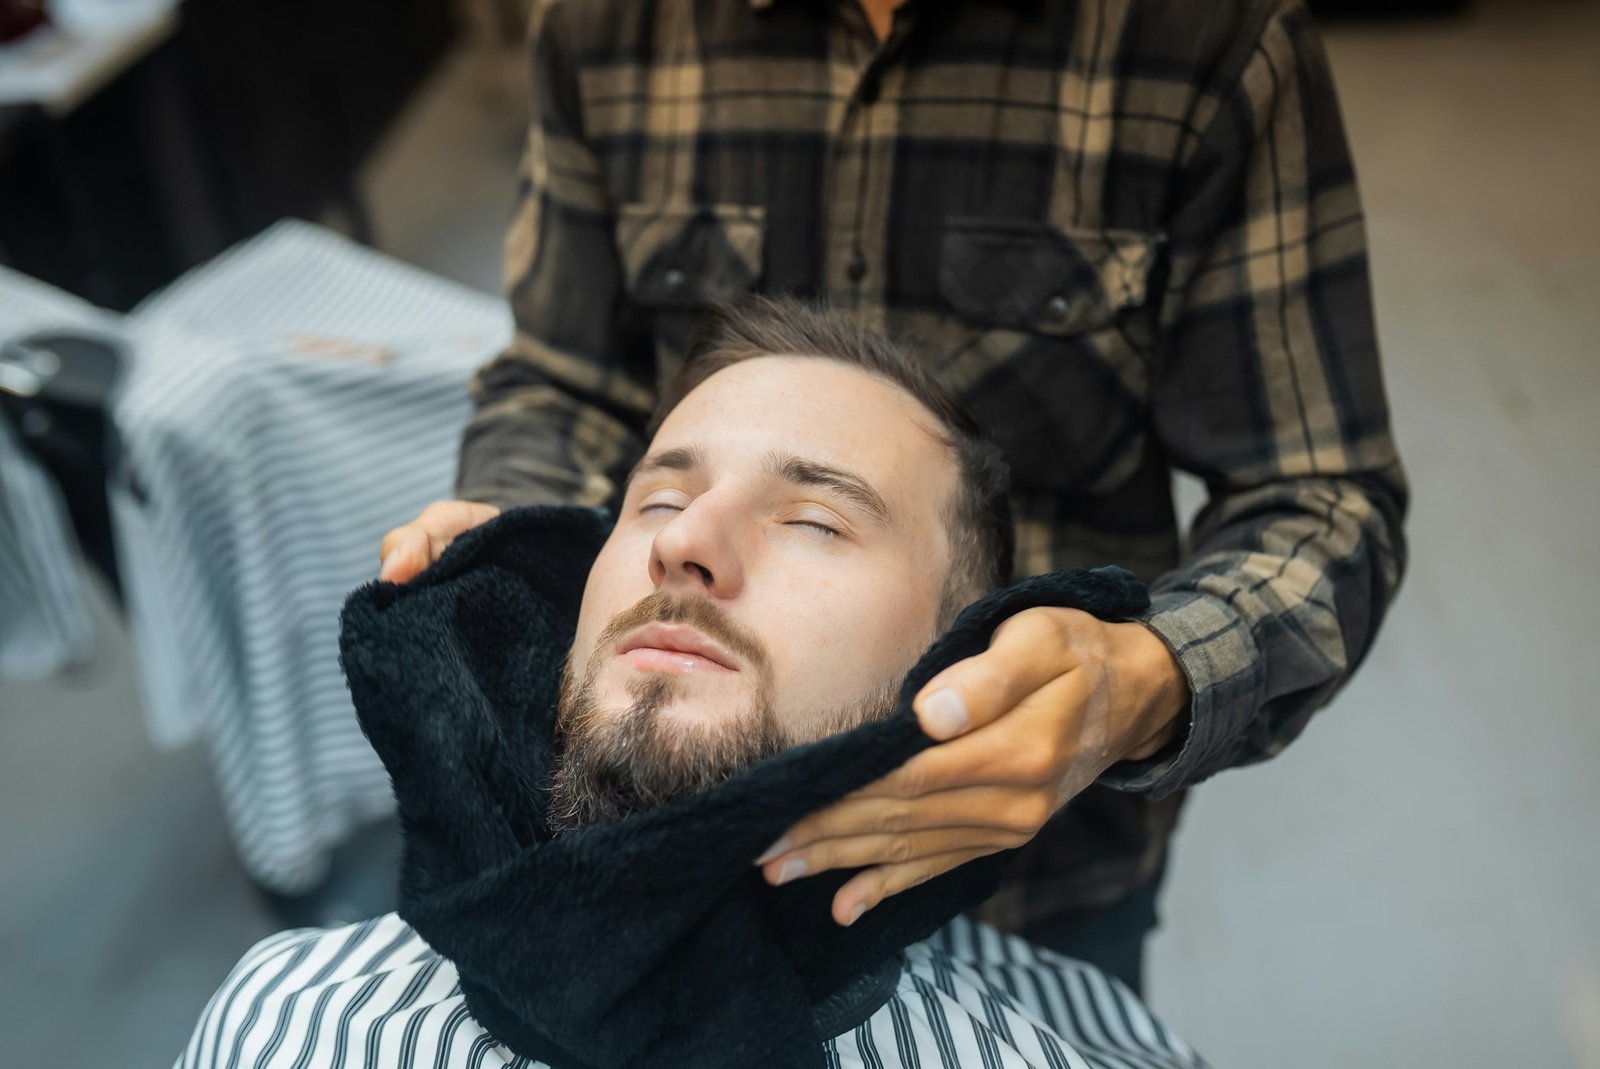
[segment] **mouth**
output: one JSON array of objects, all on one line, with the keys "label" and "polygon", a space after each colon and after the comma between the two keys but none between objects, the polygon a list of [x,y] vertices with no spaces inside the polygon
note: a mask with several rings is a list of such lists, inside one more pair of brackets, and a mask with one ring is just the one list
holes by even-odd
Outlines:
[{"label": "mouth", "polygon": [[616,646],[616,653],[638,670],[682,674],[702,672],[738,672],[737,660],[732,653],[697,629],[688,625],[652,623],[632,631]]}]

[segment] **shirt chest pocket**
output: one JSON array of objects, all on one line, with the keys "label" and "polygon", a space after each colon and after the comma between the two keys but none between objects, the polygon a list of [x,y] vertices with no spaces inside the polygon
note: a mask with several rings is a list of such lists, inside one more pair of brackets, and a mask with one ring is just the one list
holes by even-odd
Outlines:
[{"label": "shirt chest pocket", "polygon": [[658,386],[666,381],[681,364],[687,342],[700,318],[711,306],[736,299],[757,287],[763,272],[766,215],[762,206],[730,204],[623,204],[617,214],[616,237],[626,294],[637,312],[648,319],[646,327],[655,339]]},{"label": "shirt chest pocket", "polygon": [[948,218],[941,240],[937,283],[940,297],[952,314],[941,375],[999,440],[1011,461],[1019,490],[1056,494],[1108,492],[1132,476],[1139,466],[1147,443],[1149,380],[1149,281],[1162,240],[1160,235],[1121,230],[1069,229],[1046,223],[974,217]]}]

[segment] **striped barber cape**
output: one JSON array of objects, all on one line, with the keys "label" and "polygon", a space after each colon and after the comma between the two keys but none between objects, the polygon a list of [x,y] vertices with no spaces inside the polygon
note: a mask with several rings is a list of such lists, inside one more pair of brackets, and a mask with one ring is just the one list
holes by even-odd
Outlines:
[{"label": "striped barber cape", "polygon": [[375,576],[380,537],[435,499],[450,496],[471,372],[511,337],[504,301],[435,277],[306,223],[278,225],[189,274],[136,309],[127,320],[135,359],[114,411],[123,446],[124,472],[112,489],[113,515],[151,735],[163,747],[201,740],[210,757],[227,821],[241,860],[258,883],[289,895],[313,888],[326,872],[332,849],[357,825],[394,809],[387,774],[360,731],[338,663],[338,612],[348,591]]},{"label": "striped barber cape", "polygon": [[[249,951],[212,998],[175,1069],[255,1069],[381,1066],[397,1069],[537,1069],[545,1064],[515,1055],[496,1041],[471,1018],[452,966],[393,913],[362,923],[335,929],[289,931],[264,940]],[[932,937],[906,949],[898,987],[883,1008],[853,1030],[824,1043],[829,1069],[1189,1069],[1207,1064],[1119,982],[1095,968],[959,917]]]}]

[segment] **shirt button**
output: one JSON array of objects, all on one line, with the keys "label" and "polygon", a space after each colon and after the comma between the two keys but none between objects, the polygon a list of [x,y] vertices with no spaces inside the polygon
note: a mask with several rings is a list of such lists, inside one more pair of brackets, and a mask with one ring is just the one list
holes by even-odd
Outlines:
[{"label": "shirt button", "polygon": [[688,281],[688,276],[683,270],[676,268],[670,268],[663,274],[663,283],[669,293],[677,293],[683,290]]},{"label": "shirt button", "polygon": [[1061,295],[1056,295],[1049,300],[1046,306],[1046,313],[1049,318],[1058,322],[1066,320],[1070,309],[1070,304],[1066,297]]},{"label": "shirt button", "polygon": [[857,251],[853,253],[846,269],[848,277],[852,282],[860,282],[865,276],[867,272],[867,263],[861,252]]}]

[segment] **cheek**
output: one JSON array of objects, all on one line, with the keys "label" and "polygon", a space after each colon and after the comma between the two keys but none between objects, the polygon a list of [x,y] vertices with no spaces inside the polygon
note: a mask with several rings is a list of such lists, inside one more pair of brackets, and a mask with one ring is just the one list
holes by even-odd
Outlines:
[{"label": "cheek", "polygon": [[930,642],[937,599],[915,576],[902,573],[888,575],[883,568],[867,567],[834,570],[826,576],[793,578],[784,584],[784,595],[770,642],[779,708],[800,731],[817,716],[857,702],[880,686],[892,674],[906,669]]},{"label": "cheek", "polygon": [[652,592],[648,571],[650,544],[648,539],[626,538],[613,534],[598,555],[585,584],[573,646],[580,667],[588,657],[601,631],[615,615],[631,607]]},{"label": "cheek", "polygon": [[856,648],[870,652],[876,679],[881,679],[884,671],[891,667],[903,666],[924,649],[932,638],[931,630],[936,610],[933,600],[924,596],[920,590],[907,585],[878,587],[860,598],[848,641]]}]

